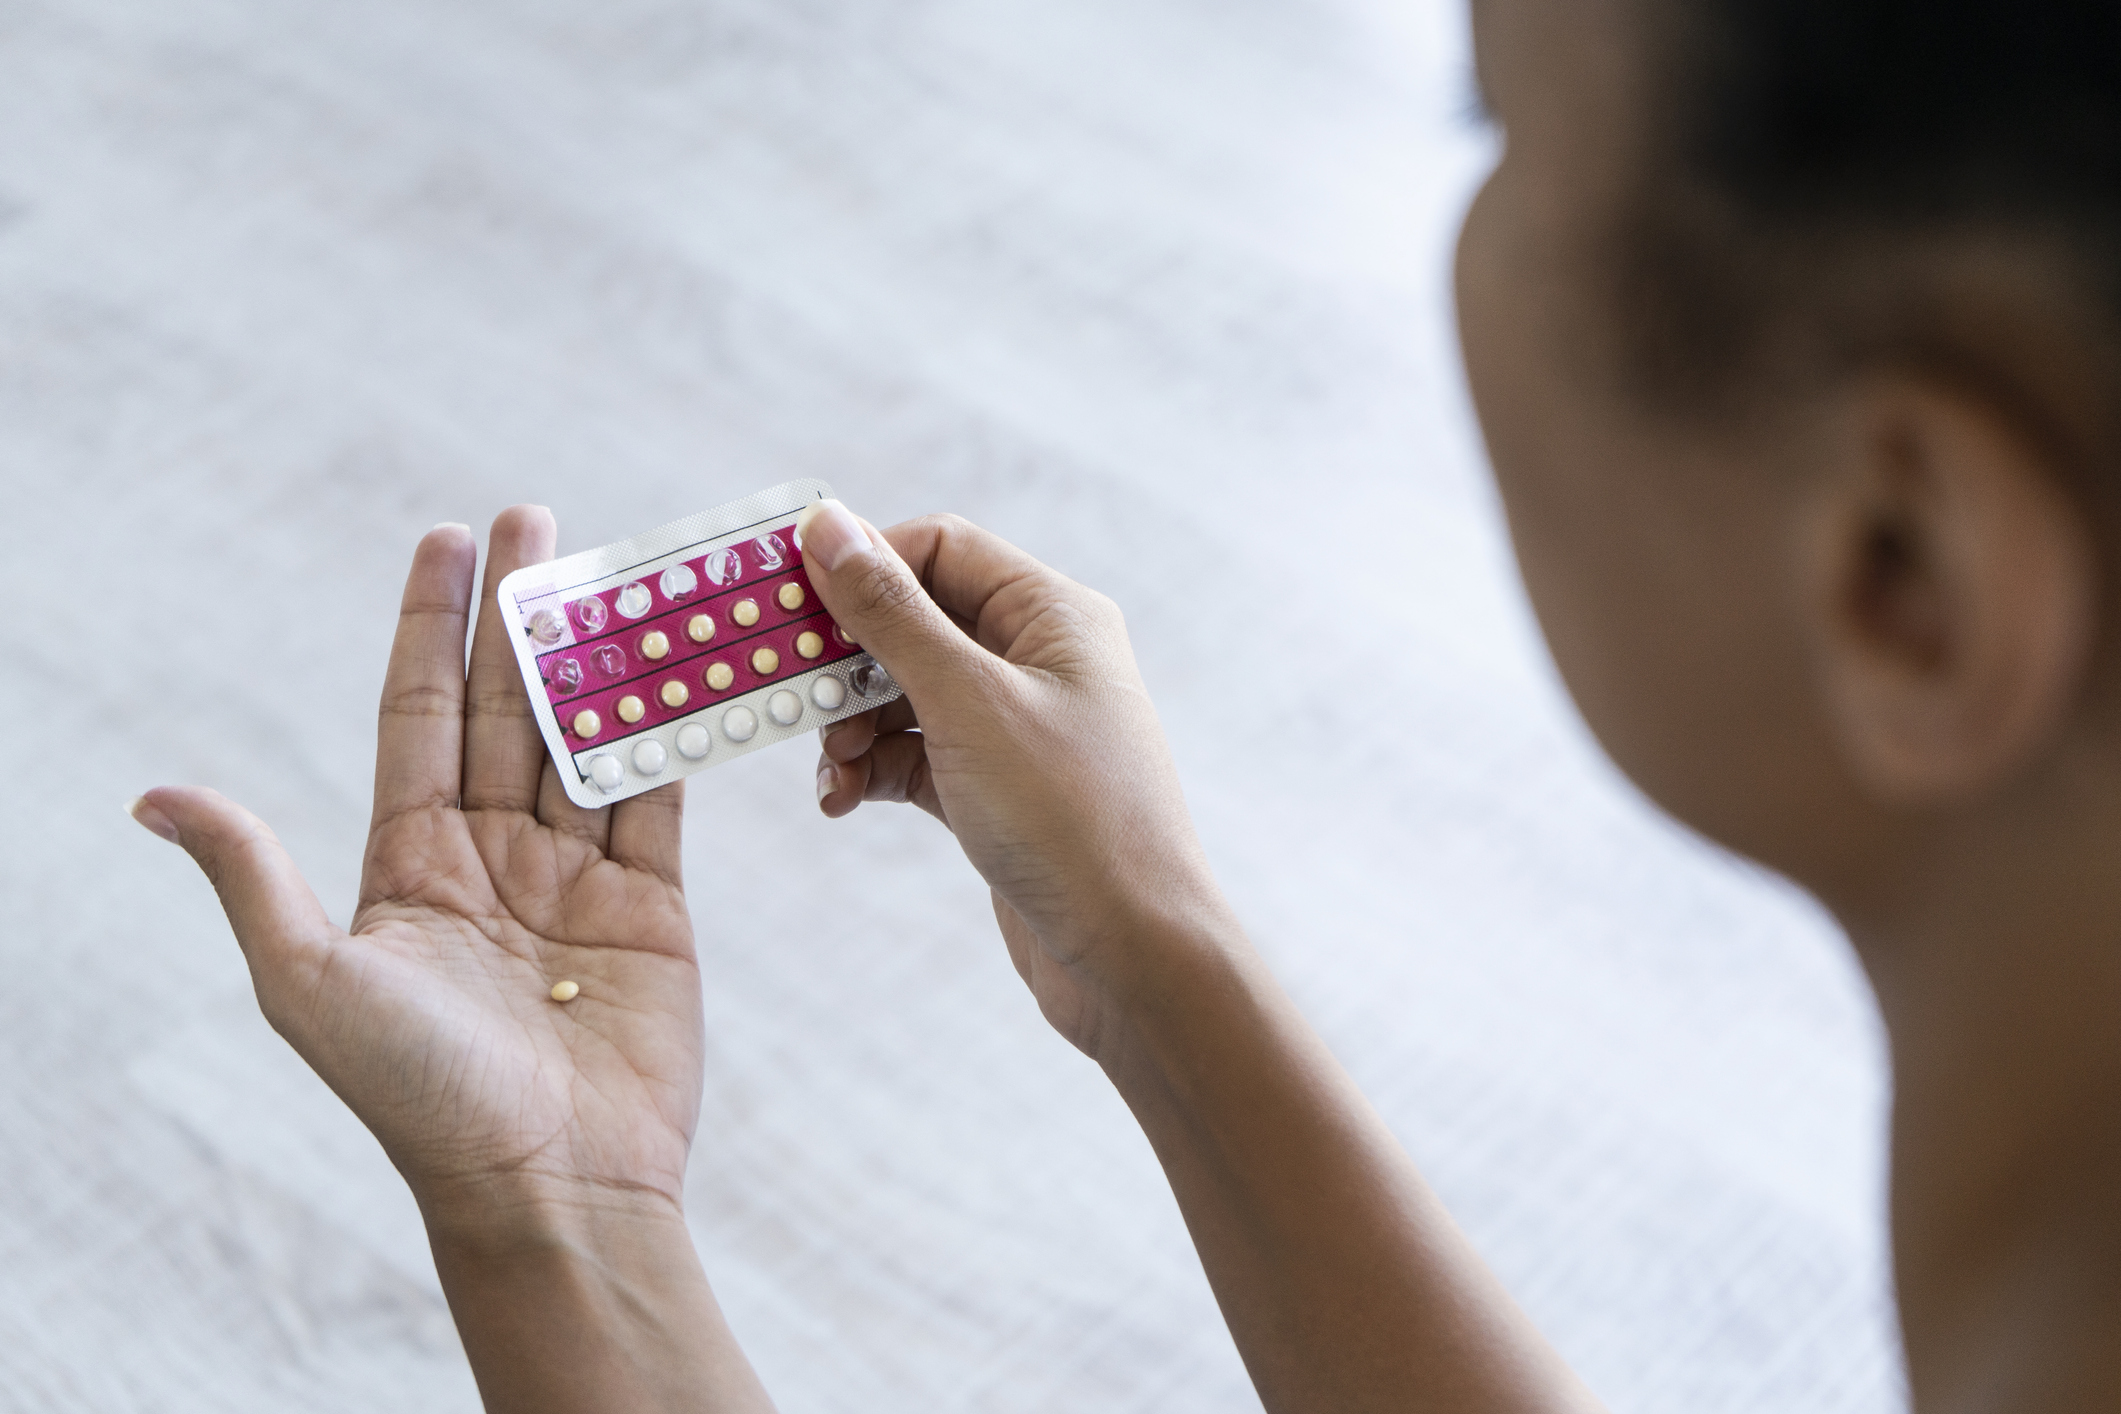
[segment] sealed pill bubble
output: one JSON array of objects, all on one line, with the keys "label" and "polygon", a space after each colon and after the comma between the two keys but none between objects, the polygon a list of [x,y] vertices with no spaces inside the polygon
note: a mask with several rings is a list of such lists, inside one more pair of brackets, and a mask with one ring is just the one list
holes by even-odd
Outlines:
[{"label": "sealed pill bubble", "polygon": [[801,514],[832,493],[821,481],[805,480],[777,486],[609,545],[513,571],[493,591],[521,672],[534,719],[569,799],[586,809],[602,808],[786,740],[805,727],[827,726],[895,699],[899,689],[847,635],[837,633],[819,607],[795,528]]},{"label": "sealed pill bubble", "polygon": [[549,994],[552,1000],[559,1003],[570,1002],[580,995],[580,986],[572,980],[563,980],[552,987]]},{"label": "sealed pill bubble", "polygon": [[568,631],[566,620],[560,612],[550,607],[538,611],[530,617],[528,628],[533,641],[543,648],[557,646],[566,638]]},{"label": "sealed pill bubble", "polygon": [[832,626],[832,633],[835,640],[844,647],[851,648],[856,648],[860,646],[835,622]]},{"label": "sealed pill bubble", "polygon": [[725,587],[738,581],[743,573],[742,557],[735,549],[724,549],[717,551],[707,557],[704,567],[708,579],[715,587]]}]

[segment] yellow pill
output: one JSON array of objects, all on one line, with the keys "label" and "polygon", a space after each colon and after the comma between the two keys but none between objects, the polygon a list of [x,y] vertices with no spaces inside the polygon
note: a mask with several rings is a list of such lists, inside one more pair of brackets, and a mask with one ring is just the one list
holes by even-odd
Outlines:
[{"label": "yellow pill", "polygon": [[760,615],[759,607],[754,600],[744,599],[732,607],[731,616],[734,622],[743,627],[753,626],[758,622]]},{"label": "yellow pill", "polygon": [[645,706],[639,697],[629,695],[620,699],[616,706],[616,713],[621,720],[629,724],[637,723],[645,715]]},{"label": "yellow pill", "polygon": [[817,632],[805,631],[798,636],[795,645],[798,655],[807,660],[813,660],[821,656],[825,646],[823,638]]},{"label": "yellow pill", "polygon": [[659,691],[659,698],[665,707],[672,710],[682,708],[689,699],[689,689],[683,681],[671,680],[663,683]]},{"label": "yellow pill", "polygon": [[713,621],[707,614],[699,614],[692,617],[687,624],[686,631],[689,638],[696,643],[706,643],[713,637],[715,629]]},{"label": "yellow pill", "polygon": [[599,715],[593,710],[585,709],[576,715],[572,724],[574,734],[584,739],[594,738],[600,733],[602,724]]},{"label": "yellow pill", "polygon": [[805,591],[799,583],[790,582],[782,586],[777,593],[777,599],[782,609],[793,612],[801,608],[805,601]]},{"label": "yellow pill", "polygon": [[565,1003],[574,999],[580,994],[580,986],[572,980],[563,980],[552,987],[550,993],[551,998],[556,1002]]},{"label": "yellow pill", "polygon": [[725,663],[718,662],[709,666],[705,671],[704,681],[711,690],[720,691],[725,690],[732,685],[734,678],[733,670]]},{"label": "yellow pill", "polygon": [[667,656],[670,650],[669,638],[662,631],[651,631],[641,639],[640,650],[643,656],[652,661],[661,659]]},{"label": "yellow pill", "polygon": [[770,647],[761,647],[755,651],[751,658],[751,664],[755,672],[761,676],[769,676],[776,672],[780,662],[778,653]]}]

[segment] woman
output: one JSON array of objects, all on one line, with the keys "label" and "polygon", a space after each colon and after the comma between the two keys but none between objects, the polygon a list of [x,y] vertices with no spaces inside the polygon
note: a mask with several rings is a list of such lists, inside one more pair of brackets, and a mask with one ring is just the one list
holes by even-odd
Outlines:
[{"label": "woman", "polygon": [[[2061,0],[1475,0],[1480,71],[1508,150],[1466,221],[1459,272],[1466,359],[1527,584],[1575,700],[1617,762],[1675,816],[1811,887],[1842,919],[1874,983],[1893,1042],[1895,1255],[1914,1399],[1925,1410],[2067,1409],[2107,1403],[2120,1374],[2121,1152],[2121,668],[2112,634],[2121,271],[2121,17]],[[496,521],[468,676],[462,667],[475,549],[464,526],[437,527],[417,548],[384,694],[374,825],[353,932],[335,931],[266,828],[212,792],[160,788],[134,804],[140,822],[187,847],[219,888],[269,1018],[376,1133],[420,1199],[450,1302],[490,1409],[770,1408],[717,1311],[679,1208],[702,1079],[698,980],[678,875],[679,788],[585,813],[556,788],[492,603],[498,577],[554,553],[551,517],[520,507]],[[1003,940],[1050,1023],[1104,1067],[1154,1143],[1265,1405],[1272,1410],[1562,1410],[1596,1403],[1517,1310],[1245,941],[1205,864],[1112,605],[961,520],[923,520],[880,534],[829,502],[805,526],[808,570],[826,606],[905,686],[906,701],[833,730],[817,778],[825,813],[905,799],[942,819],[992,888]],[[578,1001],[547,1001],[554,977],[580,980]]]}]

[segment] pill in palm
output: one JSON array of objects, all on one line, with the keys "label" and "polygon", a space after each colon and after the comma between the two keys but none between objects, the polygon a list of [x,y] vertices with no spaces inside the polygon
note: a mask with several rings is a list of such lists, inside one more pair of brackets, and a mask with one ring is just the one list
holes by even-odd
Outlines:
[{"label": "pill in palm", "polygon": [[555,984],[550,990],[550,997],[554,1002],[565,1003],[574,1000],[580,993],[580,986],[572,980],[564,980]]}]

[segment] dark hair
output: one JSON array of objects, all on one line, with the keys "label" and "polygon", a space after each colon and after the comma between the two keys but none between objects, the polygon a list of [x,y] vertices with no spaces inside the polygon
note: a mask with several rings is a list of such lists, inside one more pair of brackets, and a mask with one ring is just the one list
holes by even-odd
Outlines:
[{"label": "dark hair", "polygon": [[1845,354],[1890,335],[1892,286],[1925,242],[1972,239],[2039,244],[2068,261],[2105,317],[2121,326],[2121,0],[1645,0],[1656,13],[1656,123],[1650,181],[1622,239],[1645,373],[1684,396],[1715,392],[1792,312],[1836,328],[1826,335]]}]

